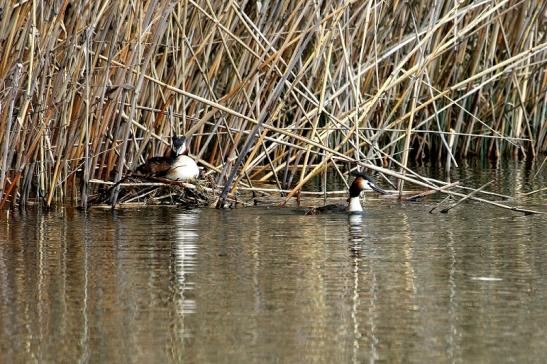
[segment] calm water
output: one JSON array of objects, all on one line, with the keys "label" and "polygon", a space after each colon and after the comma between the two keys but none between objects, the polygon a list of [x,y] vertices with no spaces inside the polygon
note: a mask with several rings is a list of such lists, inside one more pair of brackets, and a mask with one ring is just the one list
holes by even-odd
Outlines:
[{"label": "calm water", "polygon": [[[113,212],[94,210],[85,213],[69,209],[46,213],[30,210],[24,213],[2,213],[0,220],[0,363],[165,363],[172,362],[221,363],[273,362],[286,363],[412,362],[416,363],[471,362],[546,362],[547,354],[547,261],[546,218],[519,214],[471,202],[446,214],[427,213],[439,198],[408,204],[370,196],[367,201],[367,215],[353,220],[344,215],[304,216],[296,209],[252,208],[223,211],[208,209],[186,211],[176,208],[154,208]],[[545,176],[523,178],[517,169],[506,173],[492,170],[474,174],[472,185],[495,178],[494,190],[507,193],[541,187]],[[545,193],[519,200],[520,205],[544,210]]]}]

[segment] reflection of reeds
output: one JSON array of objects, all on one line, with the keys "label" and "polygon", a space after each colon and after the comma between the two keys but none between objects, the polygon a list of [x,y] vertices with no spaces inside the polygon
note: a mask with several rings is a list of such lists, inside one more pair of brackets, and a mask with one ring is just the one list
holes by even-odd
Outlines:
[{"label": "reflection of reeds", "polygon": [[485,156],[519,153],[533,157],[547,150],[547,74],[544,69],[547,48],[545,22],[547,2],[535,1],[392,2],[299,2],[287,1],[239,2],[210,0],[123,2],[101,1],[49,2],[32,0],[6,4],[0,11],[0,203],[25,203],[36,196],[48,205],[80,196],[83,202],[95,186],[86,183],[93,179],[118,180],[144,158],[162,153],[168,145],[162,137],[181,132],[192,136],[192,153],[206,168],[217,172],[225,194],[255,179],[275,181],[278,188],[299,187],[330,165],[339,171],[339,162],[357,163],[380,172],[380,165],[395,171],[391,176],[422,180],[409,172],[407,165],[410,158],[441,158],[478,154]]}]

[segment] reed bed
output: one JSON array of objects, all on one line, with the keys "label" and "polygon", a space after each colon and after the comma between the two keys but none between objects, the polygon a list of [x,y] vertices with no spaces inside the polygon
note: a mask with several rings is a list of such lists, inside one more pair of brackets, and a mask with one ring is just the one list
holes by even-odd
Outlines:
[{"label": "reed bed", "polygon": [[357,166],[381,173],[402,191],[406,182],[444,192],[446,183],[415,174],[407,165],[414,159],[434,159],[455,167],[459,159],[471,155],[497,158],[507,155],[534,158],[547,152],[547,2],[541,0],[401,1],[180,0],[118,1],[19,0],[3,2],[0,21],[0,206],[23,205],[34,199],[46,204],[73,202],[83,206],[98,187],[89,181],[119,181],[148,157],[165,153],[170,135],[183,134],[191,137],[191,153],[221,187],[219,205],[240,186],[251,189],[259,182],[273,182],[278,190],[289,190],[288,199],[313,177],[332,171],[342,174],[348,168]]}]

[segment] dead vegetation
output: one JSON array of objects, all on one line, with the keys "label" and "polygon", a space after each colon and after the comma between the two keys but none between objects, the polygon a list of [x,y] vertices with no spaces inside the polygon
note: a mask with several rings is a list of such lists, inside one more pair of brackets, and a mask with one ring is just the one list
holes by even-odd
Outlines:
[{"label": "dead vegetation", "polygon": [[406,168],[411,159],[439,159],[454,168],[460,158],[475,154],[494,158],[516,155],[534,158],[547,151],[547,34],[547,2],[539,0],[419,1],[248,1],[190,0],[110,1],[23,0],[3,2],[0,17],[0,206],[21,205],[36,199],[45,205],[72,202],[85,207],[89,197],[100,193],[95,180],[118,182],[147,157],[164,153],[169,135],[184,134],[191,137],[191,154],[219,186],[219,206],[241,187],[251,188],[268,180],[290,197],[308,181],[328,170],[338,174],[356,165],[381,174],[402,192],[404,182],[448,193],[447,182],[431,180]]}]

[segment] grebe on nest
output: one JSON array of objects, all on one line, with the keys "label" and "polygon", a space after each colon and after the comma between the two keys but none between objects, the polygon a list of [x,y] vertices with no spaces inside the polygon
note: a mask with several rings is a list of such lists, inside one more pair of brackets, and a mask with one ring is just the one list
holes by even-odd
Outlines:
[{"label": "grebe on nest", "polygon": [[387,192],[377,186],[375,182],[368,176],[361,172],[352,172],[352,174],[356,176],[349,189],[349,196],[347,205],[341,204],[331,204],[310,209],[306,214],[312,215],[326,213],[341,213],[345,212],[350,213],[362,213],[363,209],[360,200],[360,195],[362,191],[368,190],[372,190],[382,194],[387,194]]},{"label": "grebe on nest", "polygon": [[183,137],[174,136],[172,139],[172,148],[168,156],[154,157],[147,160],[147,162],[137,167],[136,172],[146,176],[161,177],[176,181],[188,181],[197,178],[199,174],[199,170],[195,161],[187,155],[188,151],[186,144],[186,137],[182,136]]}]

